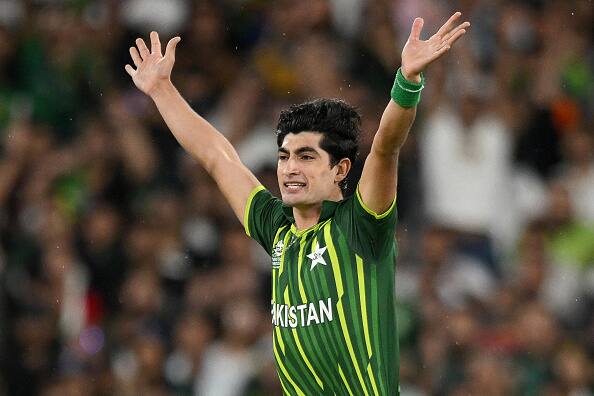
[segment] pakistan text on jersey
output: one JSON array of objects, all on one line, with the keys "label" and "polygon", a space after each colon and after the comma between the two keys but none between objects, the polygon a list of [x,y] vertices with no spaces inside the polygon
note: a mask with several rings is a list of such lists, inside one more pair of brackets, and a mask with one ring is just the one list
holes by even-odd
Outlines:
[{"label": "pakistan text on jersey", "polygon": [[328,298],[327,301],[320,300],[316,303],[312,303],[297,305],[292,305],[278,304],[273,301],[271,303],[272,324],[281,327],[289,327],[294,328],[320,324],[333,321],[333,304],[331,298]]}]

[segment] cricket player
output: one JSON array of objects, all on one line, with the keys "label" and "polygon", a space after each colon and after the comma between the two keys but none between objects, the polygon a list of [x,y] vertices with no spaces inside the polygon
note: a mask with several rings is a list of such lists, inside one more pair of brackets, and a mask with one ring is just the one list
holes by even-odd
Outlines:
[{"label": "cricket player", "polygon": [[281,113],[276,133],[278,148],[277,176],[282,199],[273,196],[242,163],[236,151],[225,137],[192,109],[177,91],[170,79],[179,37],[169,40],[163,55],[157,32],[150,33],[151,49],[139,38],[130,53],[134,66],[126,65],[125,69],[140,90],[151,97],[175,138],[212,176],[249,236],[261,244],[271,256],[272,285],[271,308],[274,354],[282,389],[288,395],[399,395],[399,356],[395,309],[395,266],[397,249],[394,236],[397,219],[395,206],[396,198],[398,157],[414,119],[424,81],[422,72],[431,63],[445,54],[470,26],[469,22],[460,22],[461,13],[457,12],[427,41],[420,38],[424,19],[415,19],[407,42],[404,47],[390,98],[381,119],[354,195],[348,198],[343,195],[345,181],[357,153],[357,139],[360,129],[360,117],[353,108],[339,100],[320,99],[293,106]]}]

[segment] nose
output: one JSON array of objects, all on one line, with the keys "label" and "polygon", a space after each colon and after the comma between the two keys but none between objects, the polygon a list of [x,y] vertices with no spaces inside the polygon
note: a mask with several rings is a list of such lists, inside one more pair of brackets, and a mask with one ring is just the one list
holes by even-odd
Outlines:
[{"label": "nose", "polygon": [[290,157],[285,163],[284,172],[285,175],[292,175],[299,174],[300,171],[298,166],[298,162],[294,157]]}]

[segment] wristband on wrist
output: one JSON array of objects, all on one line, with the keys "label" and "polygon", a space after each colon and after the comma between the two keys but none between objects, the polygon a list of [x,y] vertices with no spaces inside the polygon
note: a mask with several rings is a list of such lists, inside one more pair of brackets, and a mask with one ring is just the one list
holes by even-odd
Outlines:
[{"label": "wristband on wrist", "polygon": [[423,75],[421,72],[421,83],[416,83],[409,81],[404,77],[400,67],[396,73],[396,77],[391,92],[391,96],[392,100],[404,108],[410,108],[415,106],[419,103],[422,89],[423,89],[425,80]]}]

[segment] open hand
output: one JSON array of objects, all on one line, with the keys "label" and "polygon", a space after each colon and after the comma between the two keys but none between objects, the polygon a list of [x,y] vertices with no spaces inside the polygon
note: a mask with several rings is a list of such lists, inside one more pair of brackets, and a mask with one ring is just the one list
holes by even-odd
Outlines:
[{"label": "open hand", "polygon": [[181,38],[176,36],[168,42],[164,56],[162,56],[160,39],[157,33],[153,31],[150,33],[151,45],[151,50],[148,49],[143,39],[139,38],[136,41],[136,47],[131,47],[129,51],[136,69],[128,64],[124,68],[132,78],[134,83],[141,91],[150,96],[163,82],[169,82],[171,73],[175,60],[175,49]]},{"label": "open hand", "polygon": [[427,40],[424,41],[419,39],[424,22],[423,18],[416,18],[413,23],[410,35],[402,51],[402,58],[401,64],[403,76],[409,81],[420,82],[420,74],[428,65],[448,51],[451,47],[461,36],[465,34],[466,30],[471,24],[466,21],[456,26],[456,22],[461,16],[461,12],[455,12],[448,20],[436,33]]}]

